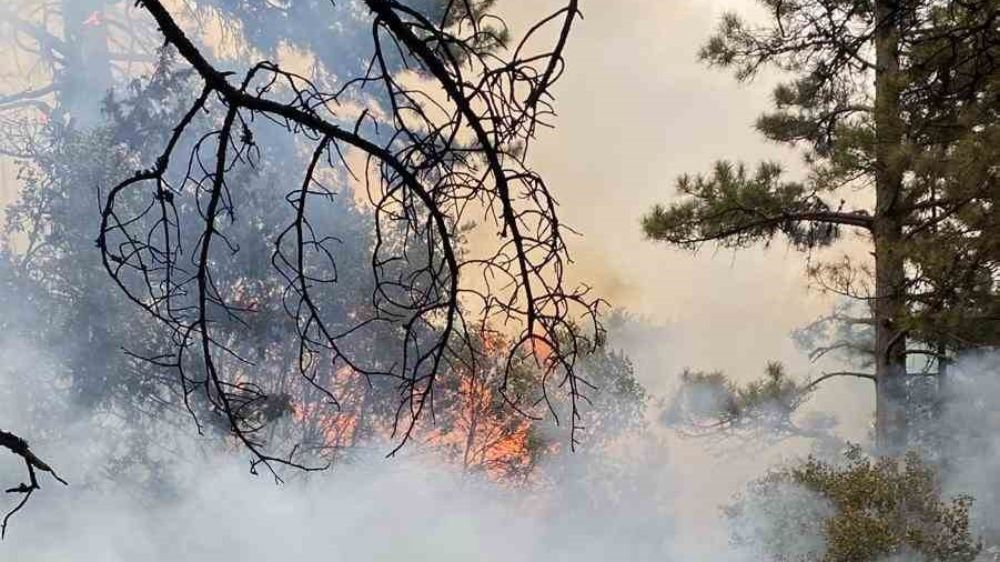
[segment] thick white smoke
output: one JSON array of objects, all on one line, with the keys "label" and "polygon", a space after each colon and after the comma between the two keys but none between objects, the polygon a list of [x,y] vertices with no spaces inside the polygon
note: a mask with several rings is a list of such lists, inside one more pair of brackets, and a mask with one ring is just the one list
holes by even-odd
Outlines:
[{"label": "thick white smoke", "polygon": [[[504,486],[468,475],[410,447],[397,458],[385,459],[389,444],[372,444],[369,453],[326,472],[308,475],[292,472],[284,485],[276,485],[266,472],[252,477],[242,450],[223,454],[212,438],[196,436],[189,419],[166,420],[150,434],[163,442],[154,464],[167,484],[160,494],[140,485],[147,475],[130,473],[109,478],[105,471],[109,456],[118,450],[128,432],[105,417],[98,419],[82,408],[69,408],[44,354],[21,341],[3,346],[4,369],[0,369],[0,395],[4,427],[23,433],[38,453],[72,483],[67,489],[42,475],[42,488],[10,523],[7,540],[0,544],[4,559],[32,562],[204,561],[301,559],[450,561],[491,560],[599,562],[607,560],[666,561],[733,560],[718,505],[746,478],[763,466],[706,454],[695,444],[678,441],[665,430],[654,426],[621,439],[600,452],[587,450],[550,459],[540,468],[539,483],[526,489]],[[0,455],[0,478],[13,485],[25,476],[13,455]],[[48,408],[54,416],[38,415],[38,408]],[[16,498],[6,497],[4,509]]]},{"label": "thick white smoke", "polygon": [[947,475],[946,485],[949,492],[955,494],[967,494],[973,496],[972,516],[977,532],[982,533],[986,541],[988,554],[993,557],[1000,553],[996,547],[1000,544],[1000,353],[992,350],[961,356],[949,369],[945,380],[944,407],[939,433],[943,447],[942,455]]},{"label": "thick white smoke", "polygon": [[[267,474],[251,476],[242,452],[221,453],[217,442],[197,436],[183,418],[154,432],[172,452],[165,451],[156,460],[170,484],[160,495],[135,486],[144,476],[131,474],[121,482],[100,473],[125,434],[106,419],[94,420],[85,410],[66,408],[46,354],[21,341],[8,340],[3,346],[4,368],[0,370],[0,403],[6,428],[22,432],[40,454],[72,482],[67,489],[42,476],[43,488],[12,521],[7,540],[0,545],[5,559],[24,561],[204,561],[295,559],[453,561],[464,560],[574,561],[591,562],[610,560],[709,562],[759,560],[760,553],[740,551],[728,541],[733,533],[788,545],[788,553],[819,554],[823,545],[816,523],[831,510],[822,499],[793,488],[728,520],[720,510],[746,483],[776,465],[796,460],[810,449],[801,441],[766,447],[734,441],[716,441],[712,448],[697,440],[683,440],[654,423],[645,432],[632,434],[602,451],[584,451],[551,459],[541,468],[540,484],[525,489],[508,487],[465,474],[411,448],[395,459],[385,459],[388,444],[373,444],[369,453],[318,475],[290,474],[287,483],[277,486]],[[1000,443],[998,409],[1000,355],[982,354],[963,358],[951,368],[948,384],[950,399],[939,423],[949,437],[947,494],[968,493],[975,497],[973,525],[990,542],[999,534]],[[10,455],[2,455],[0,469],[4,484],[20,482],[22,469]],[[637,375],[650,381],[655,361],[639,361]],[[634,340],[648,346],[647,339],[627,337],[616,340],[626,350]],[[38,417],[38,408],[70,414]],[[658,400],[653,399],[650,418],[658,416]],[[802,515],[798,521],[787,521],[788,513]]]},{"label": "thick white smoke", "polygon": [[252,477],[236,456],[212,455],[207,458],[177,459],[174,468],[179,485],[172,498],[155,499],[130,494],[127,486],[85,484],[83,460],[61,451],[47,451],[73,485],[66,489],[47,483],[13,522],[3,550],[18,561],[200,561],[301,559],[450,561],[573,560],[671,560],[673,503],[667,479],[670,471],[661,458],[651,457],[649,445],[619,452],[614,463],[595,458],[561,459],[546,469],[557,481],[529,492],[505,488],[414,455],[388,460],[376,454],[315,476],[294,476],[279,487],[268,476]]}]

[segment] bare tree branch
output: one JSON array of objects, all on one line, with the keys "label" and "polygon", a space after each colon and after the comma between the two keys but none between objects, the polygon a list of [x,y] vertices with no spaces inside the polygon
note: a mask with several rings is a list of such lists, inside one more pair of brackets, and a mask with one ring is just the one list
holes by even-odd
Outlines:
[{"label": "bare tree branch", "polygon": [[28,483],[21,482],[18,486],[5,490],[9,494],[22,494],[21,499],[12,509],[5,514],[0,525],[0,539],[4,538],[10,518],[23,508],[35,490],[41,489],[34,470],[49,473],[56,481],[68,486],[68,482],[61,478],[52,468],[33,453],[24,439],[12,433],[0,430],[0,447],[8,449],[11,453],[19,457],[24,461],[28,476]]},{"label": "bare tree branch", "polygon": [[[465,356],[476,357],[469,326],[495,323],[515,332],[510,357],[528,350],[545,370],[541,391],[553,417],[560,414],[548,398],[550,385],[569,393],[571,444],[575,445],[584,393],[591,385],[576,373],[575,360],[604,334],[597,318],[601,300],[590,297],[588,287],[565,288],[564,268],[568,258],[554,199],[541,177],[527,166],[525,156],[537,125],[552,113],[549,89],[560,73],[567,36],[578,11],[575,0],[531,29],[529,36],[549,21],[564,21],[555,46],[541,56],[518,49],[508,59],[479,43],[481,18],[470,9],[460,24],[435,24],[418,11],[390,0],[367,0],[374,47],[366,72],[343,80],[339,90],[325,91],[309,80],[265,60],[253,66],[238,86],[202,55],[159,0],[141,0],[137,3],[154,18],[165,40],[196,72],[204,88],[175,128],[156,163],[111,188],[104,197],[98,244],[106,270],[128,297],[168,327],[177,347],[172,359],[157,354],[157,365],[176,369],[188,394],[200,388],[213,412],[225,419],[231,433],[254,455],[254,464],[275,462],[305,468],[291,456],[266,453],[261,424],[250,414],[269,399],[261,387],[242,373],[254,366],[223,338],[222,320],[240,322],[253,311],[236,305],[213,274],[221,247],[237,254],[240,244],[225,232],[240,202],[239,186],[226,180],[238,168],[254,168],[263,154],[253,131],[258,120],[277,124],[314,146],[298,187],[286,196],[295,217],[274,239],[271,262],[284,286],[278,293],[298,329],[300,375],[336,408],[338,400],[328,382],[339,367],[366,377],[396,380],[400,398],[395,418],[396,451],[407,442],[425,411],[432,409],[435,380]],[[336,270],[335,256],[309,214],[313,205],[332,196],[321,178],[333,171],[342,172],[367,188],[375,225],[371,261],[373,314],[345,325],[325,312],[316,297],[320,289],[336,289],[336,274],[324,275],[317,268]],[[486,256],[473,256],[461,247],[461,228],[472,212],[501,230]],[[398,361],[381,365],[351,343],[378,330],[392,330],[398,337]],[[181,213],[197,212],[192,272],[178,264],[182,239],[192,239]],[[371,104],[350,123],[339,114],[344,104],[366,96]],[[144,184],[154,186],[153,204],[130,204]],[[422,83],[405,86],[398,76],[404,71],[419,73]],[[176,152],[190,145],[187,165],[177,166]],[[207,118],[216,107],[224,110],[222,124]],[[354,173],[358,155],[364,161],[362,173]],[[240,368],[225,367],[232,359]]]},{"label": "bare tree branch", "polygon": [[829,379],[841,377],[850,377],[868,380],[875,382],[876,378],[873,374],[856,372],[841,371],[837,372],[825,373],[816,379],[809,382],[803,389],[805,391],[809,391],[815,388],[822,383]]}]

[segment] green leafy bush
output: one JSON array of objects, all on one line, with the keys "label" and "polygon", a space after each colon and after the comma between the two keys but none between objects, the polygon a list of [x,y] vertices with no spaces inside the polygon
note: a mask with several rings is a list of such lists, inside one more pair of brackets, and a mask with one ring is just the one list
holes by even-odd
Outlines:
[{"label": "green leafy bush", "polygon": [[983,545],[970,533],[969,510],[973,500],[969,495],[943,499],[936,471],[913,452],[901,458],[886,457],[871,459],[854,446],[847,451],[844,462],[832,463],[812,457],[801,463],[773,471],[752,483],[725,511],[733,526],[733,543],[754,553],[758,559],[779,561],[858,562],[894,560],[919,560],[939,562],[972,562],[979,554]]}]

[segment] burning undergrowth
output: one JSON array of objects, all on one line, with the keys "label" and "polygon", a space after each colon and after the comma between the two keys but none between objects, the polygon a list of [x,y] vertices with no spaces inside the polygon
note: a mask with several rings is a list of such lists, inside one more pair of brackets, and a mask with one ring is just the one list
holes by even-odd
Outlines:
[{"label": "burning undergrowth", "polygon": [[[146,427],[162,449],[157,453],[129,446],[108,415],[81,409],[51,393],[54,409],[75,420],[52,419],[52,433],[36,445],[54,453],[53,462],[67,469],[71,488],[43,495],[18,521],[7,547],[18,560],[206,560],[314,556],[368,560],[605,560],[616,552],[632,552],[632,559],[655,559],[666,550],[671,527],[663,445],[643,425],[645,397],[622,353],[606,349],[588,358],[586,368],[596,387],[587,419],[589,438],[574,454],[569,451],[566,431],[555,427],[551,419],[535,419],[515,410],[491,389],[501,382],[503,348],[499,338],[486,347],[477,369],[454,374],[451,384],[442,384],[434,418],[428,417],[410,444],[389,460],[384,456],[393,446],[390,418],[378,419],[360,405],[372,385],[345,370],[333,374],[342,390],[341,410],[332,414],[290,393],[286,404],[273,410],[281,419],[271,436],[316,434],[322,442],[315,452],[333,463],[326,472],[282,471],[286,483],[277,487],[268,475],[249,476],[242,452],[209,434],[198,437],[181,414]],[[14,406],[23,387],[23,361],[4,371],[5,411],[18,412],[39,431],[45,420]],[[542,376],[541,361],[526,356],[519,375],[527,378]],[[48,389],[58,388],[58,379],[42,377]],[[4,354],[10,353],[25,342],[10,342]],[[530,411],[541,413],[545,407],[536,399]],[[118,464],[108,462],[110,451],[118,451]],[[144,466],[159,466],[159,474],[140,469]],[[518,381],[512,378],[507,385],[516,393]],[[46,355],[39,351],[30,361],[39,361]]]},{"label": "burning undergrowth", "polygon": [[[541,394],[542,379],[552,376],[552,369],[543,351],[517,354],[511,363],[510,341],[497,333],[483,330],[472,354],[442,375],[427,416],[419,421],[406,447],[410,452],[452,465],[461,472],[479,474],[491,481],[508,485],[524,485],[532,483],[543,461],[571,449],[571,436],[565,426],[572,415],[571,403]],[[324,387],[331,389],[338,400],[334,406],[306,385],[289,386],[296,391],[272,392],[272,405],[260,414],[277,423],[270,439],[295,439],[317,461],[339,463],[370,449],[372,443],[390,443],[399,438],[398,410],[383,405],[395,403],[389,397],[397,387],[342,366],[333,372]],[[636,381],[632,366],[622,352],[602,346],[583,358],[581,372],[592,386],[588,395],[588,405],[575,423],[586,432],[580,432],[578,445],[599,450],[623,435],[643,429],[647,397],[641,385]]]}]

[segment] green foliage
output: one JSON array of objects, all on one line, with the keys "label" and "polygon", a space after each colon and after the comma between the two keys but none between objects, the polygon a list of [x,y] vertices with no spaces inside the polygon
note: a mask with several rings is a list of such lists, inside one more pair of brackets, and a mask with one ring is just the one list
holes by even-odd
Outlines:
[{"label": "green foliage", "polygon": [[[726,508],[726,514],[735,524],[734,542],[755,552],[765,559],[778,561],[873,562],[893,557],[940,562],[972,562],[983,547],[970,533],[969,514],[972,498],[966,495],[944,500],[935,470],[913,452],[900,459],[889,457],[870,459],[853,446],[846,452],[844,462],[830,463],[811,457],[802,463],[774,471],[752,483],[733,505]],[[812,496],[812,508],[820,501],[830,508],[822,520],[809,523],[821,533],[821,547],[790,558],[787,544],[799,540],[792,534],[801,531],[801,502],[795,507],[780,496],[796,489],[803,490]],[[760,528],[746,526],[748,516],[757,516],[759,502],[785,505],[788,509],[768,511],[777,532],[767,536],[755,531]]]},{"label": "green foliage", "polygon": [[744,248],[756,243],[769,241],[780,231],[798,248],[807,248],[828,245],[838,238],[839,230],[835,225],[803,221],[801,217],[817,215],[830,211],[829,206],[801,183],[781,181],[782,169],[777,163],[763,163],[751,174],[744,165],[719,161],[710,175],[680,176],[676,186],[682,200],[667,207],[657,205],[643,218],[642,225],[646,235],[655,240],[666,241],[692,250],[705,241],[716,241],[725,247]]},{"label": "green foliage", "polygon": [[665,412],[665,421],[684,430],[712,428],[722,428],[727,429],[764,427],[779,433],[801,433],[792,420],[796,410],[810,397],[810,387],[795,381],[788,376],[782,364],[772,361],[766,366],[764,375],[760,378],[743,385],[736,384],[720,372],[705,372],[686,370],[681,374],[681,386]]},{"label": "green foliage", "polygon": [[[50,122],[19,161],[22,186],[19,199],[7,207],[1,281],[12,290],[3,309],[23,316],[16,335],[47,360],[40,373],[19,366],[7,379],[44,397],[25,419],[41,428],[53,426],[56,418],[74,419],[82,410],[101,432],[112,426],[122,437],[105,456],[107,475],[123,486],[129,471],[155,472],[178,432],[165,431],[162,422],[185,418],[179,426],[190,431],[188,407],[208,422],[203,426],[224,435],[230,429],[206,406],[203,395],[182,384],[174,365],[136,358],[155,357],[173,345],[172,334],[111,286],[94,243],[97,193],[132,173],[141,157],[158,154],[171,131],[170,127],[195,93],[189,71],[176,69],[169,51],[164,51],[153,73],[104,100],[106,121],[91,129],[77,129]],[[249,422],[268,422],[291,417],[293,404],[322,403],[323,397],[298,375],[295,326],[280,302],[270,297],[283,291],[287,283],[274,271],[271,260],[275,239],[260,232],[289,223],[293,210],[282,198],[288,184],[287,167],[303,157],[292,142],[268,143],[272,158],[250,170],[233,171],[234,182],[240,186],[237,208],[241,219],[227,226],[228,233],[241,239],[241,248],[222,259],[212,283],[224,298],[254,311],[245,321],[218,318],[218,340],[254,363],[242,369],[242,377],[266,389],[270,396],[242,410]],[[320,228],[337,230],[337,267],[317,268],[316,275],[339,276],[338,290],[325,293],[316,300],[336,321],[345,322],[371,302],[367,252],[372,243],[370,217],[360,212],[348,196],[314,211]],[[268,434],[271,440],[313,445],[314,419]],[[144,208],[157,200],[150,190],[131,190],[117,204],[124,208]],[[196,202],[178,201],[173,221],[183,223],[198,214]],[[368,348],[373,362],[382,358],[376,336],[395,337],[381,332],[371,338],[357,338],[352,344]],[[376,381],[373,392],[393,393],[396,389],[387,381]],[[160,486],[155,475],[142,485]],[[188,240],[184,247],[196,247],[196,240]]]},{"label": "green foliage", "polygon": [[465,42],[465,47],[454,45],[449,46],[450,55],[459,59],[465,56],[465,48],[471,47],[479,52],[486,53],[505,47],[510,39],[509,29],[491,13],[497,0],[478,0],[462,2],[454,2],[447,0],[432,0],[425,11],[430,18],[443,22],[444,27],[452,28],[459,34],[470,29],[470,22],[476,22],[478,28],[473,30],[473,36]]},{"label": "green foliage", "polygon": [[[762,162],[754,173],[723,160],[707,175],[680,176],[676,200],[652,208],[641,224],[647,237],[693,251],[705,243],[739,249],[783,238],[803,252],[838,243],[841,229],[852,229],[867,243],[870,257],[849,246],[844,256],[826,262],[810,252],[807,273],[819,288],[864,304],[866,318],[845,318],[836,311],[810,328],[814,359],[835,350],[847,352],[881,379],[897,377],[894,383],[876,386],[883,409],[877,423],[878,442],[894,448],[907,440],[906,420],[915,415],[911,379],[904,380],[909,352],[925,353],[927,371],[941,358],[974,347],[1000,344],[1000,225],[994,217],[1000,194],[1000,56],[1000,0],[894,2],[890,0],[758,0],[765,16],[753,24],[729,12],[699,54],[704,63],[731,71],[741,82],[753,79],[763,69],[779,70],[786,79],[774,89],[772,108],[757,120],[756,129],[767,139],[800,150],[807,168],[801,178],[786,179],[776,165]],[[844,321],[840,330],[829,324]]]},{"label": "green foliage", "polygon": [[[773,109],[759,118],[755,127],[768,139],[803,149],[809,173],[802,181],[784,180],[776,164],[762,163],[754,174],[722,160],[709,175],[682,176],[678,182],[679,202],[653,208],[642,223],[646,236],[690,249],[708,241],[736,249],[767,242],[782,234],[797,248],[806,249],[835,243],[840,227],[858,227],[866,235],[881,212],[873,208],[844,209],[860,199],[852,192],[875,187],[877,127],[874,98],[873,30],[876,3],[871,0],[759,0],[766,15],[763,25],[754,25],[729,12],[699,53],[705,63],[732,71],[739,80],[751,80],[766,66],[792,75],[774,89]],[[954,349],[1000,342],[1000,325],[994,320],[1000,307],[996,280],[1000,265],[996,223],[989,218],[1000,194],[1000,178],[995,164],[1000,157],[1000,49],[1000,31],[995,27],[1000,1],[982,0],[961,3],[924,0],[907,4],[898,18],[901,71],[893,79],[900,92],[898,112],[904,140],[893,147],[893,165],[903,170],[902,186],[893,199],[904,234],[892,250],[904,258],[908,278],[899,318],[892,319],[913,339],[925,343],[945,343]],[[856,285],[872,272],[853,262],[830,267],[819,264],[809,270],[822,287],[862,299],[871,288]]]}]

